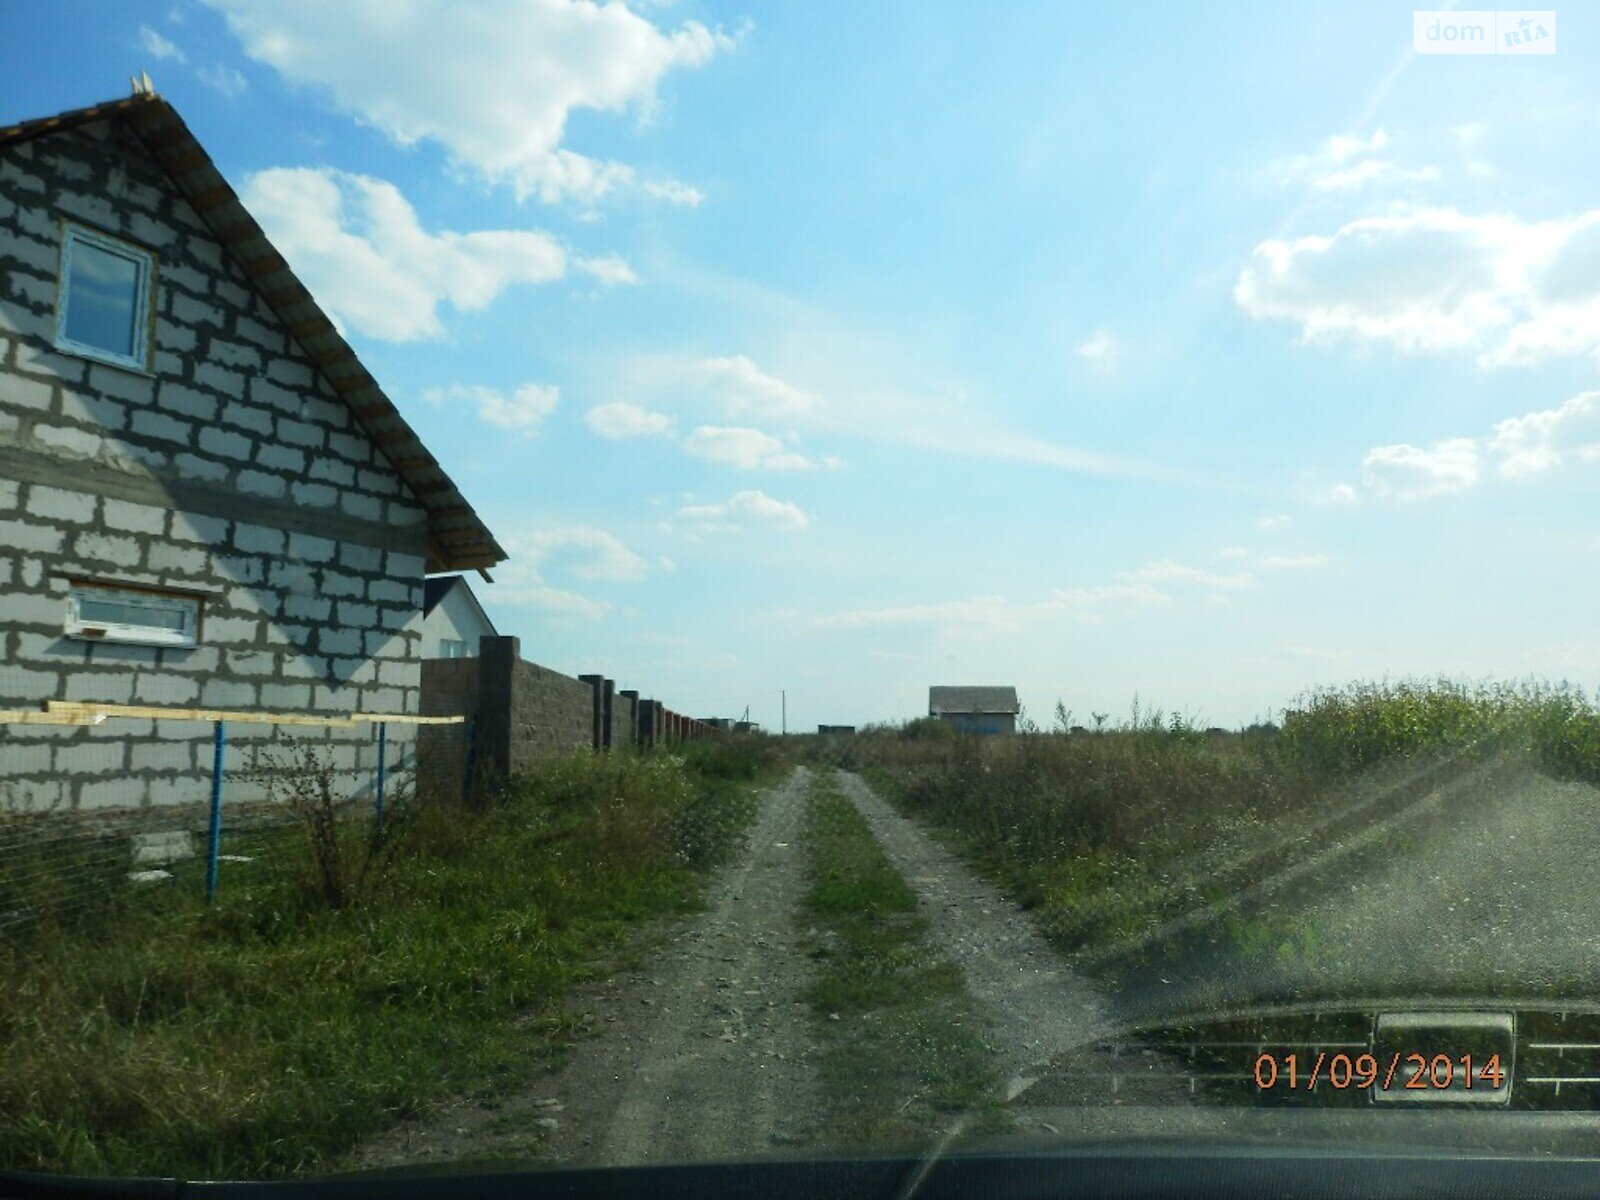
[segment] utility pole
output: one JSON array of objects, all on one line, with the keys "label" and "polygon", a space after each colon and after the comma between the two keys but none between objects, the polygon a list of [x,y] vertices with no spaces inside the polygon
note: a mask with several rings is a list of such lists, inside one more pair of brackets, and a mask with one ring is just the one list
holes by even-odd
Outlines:
[{"label": "utility pole", "polygon": [[786,690],[780,692],[782,704],[781,713],[781,734],[786,736]]}]

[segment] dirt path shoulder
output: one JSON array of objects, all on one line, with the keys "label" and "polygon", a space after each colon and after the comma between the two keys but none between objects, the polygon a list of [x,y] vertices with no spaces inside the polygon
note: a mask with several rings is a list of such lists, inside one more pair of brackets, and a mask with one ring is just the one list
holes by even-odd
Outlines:
[{"label": "dirt path shoulder", "polygon": [[569,1006],[589,1015],[594,1036],[577,1044],[559,1067],[541,1070],[526,1092],[491,1109],[465,1101],[422,1122],[409,1122],[361,1151],[352,1166],[366,1168],[434,1161],[529,1161],[618,1165],[647,1162],[748,1158],[807,1141],[820,1098],[805,998],[812,966],[797,938],[794,917],[806,885],[801,837],[809,773],[802,767],[766,792],[743,854],[715,877],[708,891],[706,908],[641,946],[640,965],[580,990]]}]

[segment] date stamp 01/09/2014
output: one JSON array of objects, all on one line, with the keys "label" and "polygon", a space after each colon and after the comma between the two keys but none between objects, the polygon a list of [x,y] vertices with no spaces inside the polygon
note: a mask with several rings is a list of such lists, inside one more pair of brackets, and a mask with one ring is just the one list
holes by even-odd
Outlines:
[{"label": "date stamp 01/09/2014", "polygon": [[1311,1091],[1322,1085],[1337,1091],[1372,1089],[1376,1092],[1455,1093],[1477,1089],[1487,1092],[1503,1091],[1508,1075],[1498,1052],[1479,1059],[1469,1053],[1458,1055],[1395,1052],[1381,1058],[1373,1054],[1319,1053],[1314,1059],[1292,1053],[1284,1054],[1262,1053],[1256,1058],[1253,1069],[1255,1085],[1262,1091]]}]

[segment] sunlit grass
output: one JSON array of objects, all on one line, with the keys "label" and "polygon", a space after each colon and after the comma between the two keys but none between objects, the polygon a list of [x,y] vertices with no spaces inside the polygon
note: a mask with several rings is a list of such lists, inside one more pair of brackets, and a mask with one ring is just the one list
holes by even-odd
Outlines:
[{"label": "sunlit grass", "polygon": [[[101,910],[62,924],[46,921],[0,944],[0,1166],[96,1174],[258,1177],[311,1171],[363,1138],[441,1098],[510,1087],[573,1035],[560,998],[573,983],[593,973],[636,923],[697,905],[704,869],[735,847],[754,810],[753,792],[725,756],[714,779],[674,756],[581,755],[553,761],[512,784],[502,802],[478,811],[417,805],[398,825],[392,851],[341,909],[319,903],[306,872],[235,868],[209,911],[189,878],[109,896]],[[280,830],[261,843],[270,855],[304,854],[297,830]]]}]

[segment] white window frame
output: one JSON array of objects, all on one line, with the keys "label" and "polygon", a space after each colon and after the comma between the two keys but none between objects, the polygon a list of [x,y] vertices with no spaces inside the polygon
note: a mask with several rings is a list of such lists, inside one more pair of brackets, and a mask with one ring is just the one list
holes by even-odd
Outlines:
[{"label": "white window frame", "polygon": [[[183,648],[191,648],[198,644],[203,601],[200,596],[190,593],[87,580],[73,580],[70,585],[64,633],[67,637],[92,641]],[[90,591],[105,593],[119,603],[159,611],[181,611],[186,618],[182,629],[173,629],[162,626],[86,620],[80,614],[80,596]]]},{"label": "white window frame", "polygon": [[[439,638],[439,658],[444,659],[455,659],[467,657],[466,650],[466,643],[464,639]],[[453,652],[446,648],[453,648]]]},{"label": "white window frame", "polygon": [[[58,280],[55,347],[65,352],[111,365],[148,373],[153,310],[152,306],[157,259],[154,252],[84,226],[63,221],[61,260]],[[134,355],[126,356],[68,338],[66,333],[73,247],[80,242],[133,262],[138,266],[135,305]]]}]

